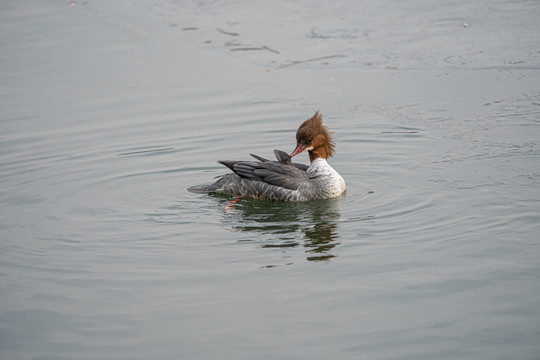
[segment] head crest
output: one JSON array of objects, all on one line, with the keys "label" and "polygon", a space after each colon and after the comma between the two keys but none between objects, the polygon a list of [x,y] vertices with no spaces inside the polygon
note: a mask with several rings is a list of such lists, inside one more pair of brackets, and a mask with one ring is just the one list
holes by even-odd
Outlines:
[{"label": "head crest", "polygon": [[331,132],[322,124],[322,116],[318,110],[313,116],[302,123],[296,132],[297,143],[303,143],[307,141],[311,142],[315,137],[324,139],[321,143],[325,145],[318,147],[310,151],[310,158],[317,155],[326,158],[333,156],[335,145]]}]

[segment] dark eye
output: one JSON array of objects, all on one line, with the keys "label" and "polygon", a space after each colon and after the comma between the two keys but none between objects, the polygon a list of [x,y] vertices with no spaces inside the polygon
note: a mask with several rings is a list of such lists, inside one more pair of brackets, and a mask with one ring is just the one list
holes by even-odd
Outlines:
[{"label": "dark eye", "polygon": [[308,139],[307,142],[309,145],[312,141],[312,139]]}]

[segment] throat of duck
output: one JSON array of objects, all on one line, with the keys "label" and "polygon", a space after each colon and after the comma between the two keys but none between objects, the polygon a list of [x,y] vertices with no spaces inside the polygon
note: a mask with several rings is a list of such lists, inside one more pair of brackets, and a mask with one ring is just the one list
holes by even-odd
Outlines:
[{"label": "throat of duck", "polygon": [[310,162],[312,162],[316,159],[318,158],[322,158],[326,160],[331,156],[329,152],[329,150],[324,147],[318,147],[318,148],[308,151]]},{"label": "throat of duck", "polygon": [[321,157],[314,153],[314,151],[310,150],[309,152],[308,150],[308,154],[309,156],[310,162],[312,162],[319,157]]}]

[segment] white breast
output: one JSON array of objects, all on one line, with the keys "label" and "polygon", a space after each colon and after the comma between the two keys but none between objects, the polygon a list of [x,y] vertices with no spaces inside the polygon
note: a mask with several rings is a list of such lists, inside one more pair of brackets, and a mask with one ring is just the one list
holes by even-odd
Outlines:
[{"label": "white breast", "polygon": [[307,170],[307,174],[311,180],[319,199],[320,198],[329,198],[336,197],[342,194],[346,189],[345,181],[328,163],[325,159],[317,158],[311,164]]}]

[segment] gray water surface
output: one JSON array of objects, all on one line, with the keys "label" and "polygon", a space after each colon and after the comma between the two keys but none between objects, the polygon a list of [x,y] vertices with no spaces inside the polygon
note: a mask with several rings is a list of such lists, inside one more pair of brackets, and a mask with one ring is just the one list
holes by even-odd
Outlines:
[{"label": "gray water surface", "polygon": [[[125,1],[46,2],[34,0],[0,4],[0,359],[10,359],[538,359],[540,331],[540,45],[540,7],[536,1],[423,2],[282,2],[261,4],[184,1],[129,2]],[[225,212],[232,197],[189,193],[187,187],[210,182],[227,171],[216,159],[248,159],[250,152],[271,158],[273,149],[293,150],[297,126],[319,109],[336,138],[337,154],[329,161],[348,183],[346,198],[304,203],[278,203],[244,199]],[[297,161],[309,162],[304,154]]]}]

